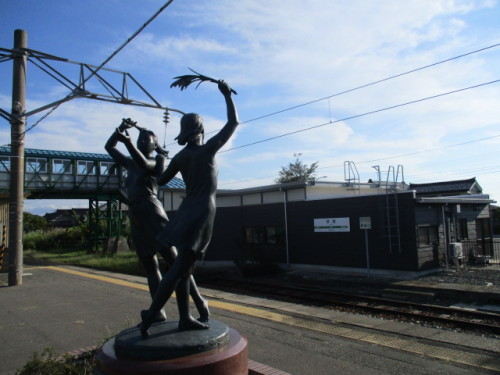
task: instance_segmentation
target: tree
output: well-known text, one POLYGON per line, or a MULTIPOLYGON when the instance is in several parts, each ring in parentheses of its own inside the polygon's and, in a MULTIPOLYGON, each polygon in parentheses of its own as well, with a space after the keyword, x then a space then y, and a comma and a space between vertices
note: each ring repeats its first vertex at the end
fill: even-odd
POLYGON ((23 225, 24 233, 26 233, 38 230, 46 231, 48 228, 48 223, 46 219, 40 216, 36 215, 26 212, 24 212, 23 217, 23 225))
POLYGON ((276 183, 299 182, 304 182, 315 179, 316 171, 318 167, 318 162, 314 162, 309 166, 303 163, 300 159, 301 153, 297 153, 299 154, 294 154, 295 160, 294 162, 290 162, 287 167, 281 167, 278 178, 274 179, 276 183))

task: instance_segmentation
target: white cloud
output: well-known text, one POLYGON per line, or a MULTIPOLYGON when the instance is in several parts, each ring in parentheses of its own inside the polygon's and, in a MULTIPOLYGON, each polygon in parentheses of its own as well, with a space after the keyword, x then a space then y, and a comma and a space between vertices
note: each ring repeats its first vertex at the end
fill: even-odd
MULTIPOLYGON (((261 0, 219 1, 200 0, 195 4, 180 2, 167 11, 133 41, 111 62, 110 67, 131 71, 161 102, 183 110, 199 112, 205 119, 206 133, 219 128, 225 123, 224 103, 213 85, 207 84, 181 92, 168 86, 173 76, 189 73, 188 66, 206 74, 225 79, 240 92, 235 98, 242 120, 248 120, 349 89, 496 43, 500 37, 499 27, 479 24, 488 11, 499 15, 498 2, 489 0, 421 0, 368 2, 364 0, 340 1, 261 0)), ((403 163, 408 176, 424 176, 438 180, 445 172, 458 170, 468 155, 472 163, 464 172, 487 165, 486 161, 495 159, 497 145, 484 142, 471 144, 483 150, 481 156, 468 149, 449 150, 443 147, 497 134, 500 93, 497 84, 333 124, 233 151, 220 153, 221 180, 233 183, 253 178, 259 183, 273 180, 272 176, 298 152, 302 152, 307 163, 319 161, 329 177, 342 179, 342 166, 345 159, 359 163, 360 172, 373 177, 370 160, 374 160, 386 169, 388 165, 403 163), (461 162, 455 154, 463 154, 461 162)), ((293 131, 497 79, 499 52, 494 48, 489 50, 309 105, 241 125, 224 150, 293 131)), ((103 152, 104 143, 123 117, 129 117, 154 130, 163 142, 164 132, 161 111, 108 104, 85 100, 74 100, 64 104, 27 136, 27 147, 34 147, 84 151, 103 152)), ((32 89, 37 94, 31 106, 41 105, 64 95, 65 89, 33 84, 32 89)), ((172 156, 181 148, 172 141, 178 132, 179 117, 173 115, 165 135, 172 156)), ((487 183, 482 185, 500 197, 499 184, 490 183, 496 176, 481 175, 487 183)), ((96 50, 112 44, 103 33, 103 41, 96 41, 96 50)), ((11 105, 6 96, 0 96, 2 109, 11 105)), ((9 139, 8 129, 0 130, 0 137, 9 139)))

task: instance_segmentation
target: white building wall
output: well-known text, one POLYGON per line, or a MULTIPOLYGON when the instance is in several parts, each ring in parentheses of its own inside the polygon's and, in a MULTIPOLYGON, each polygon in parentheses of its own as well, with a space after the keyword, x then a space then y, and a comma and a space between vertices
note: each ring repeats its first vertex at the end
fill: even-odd
POLYGON ((299 188, 301 189, 293 189, 287 190, 287 193, 288 201, 304 201, 306 196, 306 192, 304 188, 299 188))
POLYGON ((336 198, 355 196, 364 195, 368 195, 379 194, 380 190, 372 185, 362 185, 357 189, 352 189, 347 186, 343 184, 337 185, 316 185, 307 187, 307 200, 316 200, 336 198))
POLYGON ((216 203, 217 207, 231 207, 240 206, 241 204, 241 196, 239 195, 232 195, 228 196, 217 196, 216 199, 216 203))
POLYGON ((284 201, 284 197, 285 193, 282 191, 274 191, 272 192, 264 192, 263 195, 263 202, 264 204, 271 203, 280 203, 284 201))
POLYGON ((180 192, 164 190, 160 190, 158 195, 159 199, 163 204, 165 211, 173 211, 177 210, 185 196, 185 192, 180 192))
POLYGON ((261 198, 261 193, 255 193, 253 194, 247 194, 243 195, 243 205, 253 205, 260 204, 262 203, 261 198))

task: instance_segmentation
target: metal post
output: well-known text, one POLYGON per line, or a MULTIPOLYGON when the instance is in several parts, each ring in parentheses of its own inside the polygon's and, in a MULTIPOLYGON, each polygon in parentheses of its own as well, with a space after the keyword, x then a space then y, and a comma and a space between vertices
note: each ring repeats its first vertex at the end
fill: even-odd
POLYGON ((27 60, 25 52, 21 49, 27 48, 27 33, 23 30, 17 29, 14 33, 14 46, 15 56, 13 60, 13 77, 12 100, 11 125, 11 159, 10 182, 9 213, 9 260, 8 281, 10 286, 22 285, 23 259, 23 246, 22 242, 23 228, 24 170, 24 142, 26 98, 26 70, 27 60))
POLYGON ((443 204, 442 209, 442 217, 443 233, 444 247, 445 265, 447 269, 448 267, 448 241, 448 235, 446 222, 445 211, 445 207, 443 204))
POLYGON ((286 263, 288 267, 290 264, 289 248, 288 235, 288 228, 287 209, 287 194, 286 190, 283 190, 284 208, 284 213, 285 233, 285 237, 286 257, 286 263))
POLYGON ((370 261, 369 254, 368 235, 368 229, 364 229, 365 235, 365 249, 366 257, 367 275, 369 279, 370 277, 370 261))

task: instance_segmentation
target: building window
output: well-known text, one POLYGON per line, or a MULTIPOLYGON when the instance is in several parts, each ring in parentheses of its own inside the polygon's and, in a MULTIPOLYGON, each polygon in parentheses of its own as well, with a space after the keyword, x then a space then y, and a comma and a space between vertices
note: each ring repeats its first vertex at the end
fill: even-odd
POLYGON ((100 162, 100 167, 99 169, 100 175, 115 175, 117 174, 116 169, 116 164, 113 162, 100 162))
POLYGON ((430 226, 418 226, 418 240, 419 246, 424 246, 432 244, 437 243, 439 242, 438 231, 438 227, 436 226, 432 226, 428 225, 430 226))
POLYGON ((458 223, 459 237, 461 239, 468 239, 468 230, 467 219, 459 219, 458 223))
POLYGON ((0 171, 3 172, 9 172, 10 170, 10 157, 8 156, 0 156, 0 171))
POLYGON ((245 228, 245 242, 255 244, 275 244, 277 245, 285 243, 285 232, 284 227, 276 227, 274 226, 262 227, 249 227, 245 228))
POLYGON ((72 174, 73 172, 73 168, 72 161, 68 159, 54 159, 53 162, 53 173, 56 174, 72 174))
POLYGON ((29 173, 36 173, 38 172, 43 173, 47 173, 47 159, 43 158, 29 157, 26 160, 26 172, 29 173))
POLYGON ((88 160, 84 161, 80 160, 77 163, 77 174, 82 175, 95 175, 96 173, 95 162, 93 161, 88 160))

